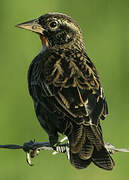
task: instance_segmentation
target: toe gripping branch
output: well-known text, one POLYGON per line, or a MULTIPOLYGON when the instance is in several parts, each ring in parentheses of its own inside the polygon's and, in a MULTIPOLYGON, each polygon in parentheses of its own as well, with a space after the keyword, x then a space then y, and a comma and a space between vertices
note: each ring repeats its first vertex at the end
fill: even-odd
POLYGON ((39 154, 40 150, 50 150, 55 152, 51 153, 54 155, 58 153, 67 153, 67 157, 69 158, 69 147, 68 143, 66 144, 61 144, 61 142, 60 142, 55 146, 52 147, 49 142, 37 142, 37 143, 31 140, 32 141, 30 141, 26 143, 25 142, 22 148, 26 154, 26 159, 27 163, 31 166, 33 165, 31 161, 31 158, 33 158, 37 155, 39 154))
POLYGON ((32 161, 31 163, 31 158, 33 158, 37 155, 39 154, 40 150, 50 150, 54 152, 52 154, 54 155, 58 153, 66 153, 69 160, 69 145, 68 143, 64 144, 60 144, 63 142, 68 139, 65 136, 57 145, 52 147, 49 142, 35 142, 35 139, 34 141, 30 140, 31 141, 27 142, 22 145, 10 144, 4 145, 0 145, 0 148, 11 149, 23 149, 23 150, 26 154, 26 160, 29 166, 33 166, 32 161))
MULTIPOLYGON (((23 144, 22 146, 20 145, 11 144, 5 145, 0 145, 0 148, 13 149, 23 149, 23 150, 26 154, 26 160, 28 164, 28 165, 32 166, 33 165, 31 161, 31 158, 33 158, 37 155, 39 154, 40 150, 49 150, 53 151, 52 155, 54 155, 58 153, 65 153, 67 154, 67 158, 70 159, 69 150, 69 143, 67 137, 64 137, 57 145, 52 147, 49 142, 38 142, 32 141, 32 140, 28 142, 23 144), (60 144, 65 141, 66 139, 67 141, 68 142, 64 144, 60 144)), ((105 147, 110 154, 114 154, 116 152, 129 152, 129 148, 117 148, 112 145, 112 144, 105 142, 105 147)))

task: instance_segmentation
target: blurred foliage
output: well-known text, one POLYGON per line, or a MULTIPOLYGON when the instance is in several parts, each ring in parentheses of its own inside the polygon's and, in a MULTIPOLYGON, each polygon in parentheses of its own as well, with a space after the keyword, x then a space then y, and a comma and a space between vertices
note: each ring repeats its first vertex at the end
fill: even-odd
MULTIPOLYGON (((42 47, 37 35, 14 27, 17 24, 32 19, 48 12, 60 12, 65 13, 73 17, 81 27, 84 34, 84 38, 86 43, 86 47, 88 54, 95 64, 99 72, 109 107, 109 115, 106 120, 102 123, 105 140, 119 147, 129 147, 128 137, 128 133, 129 89, 129 9, 129 0, 82 0, 78 1, 68 0, 38 0, 34 1, 30 0, 24 0, 20 1, 14 0, 1 0, 0 5, 0 144, 15 143, 21 144, 24 142, 34 138, 38 141, 47 141, 48 139, 46 134, 40 126, 36 118, 33 108, 33 104, 27 89, 27 73, 28 67, 31 61, 38 53, 42 47)), ((65 156, 60 154, 56 156, 52 156, 50 152, 42 152, 38 158, 34 159, 35 167, 28 167, 25 163, 25 154, 19 151, 4 150, 0 150, 0 178, 3 180, 45 179, 68 180, 74 179, 75 180, 87 179, 98 180, 102 179, 107 180, 115 180, 128 179, 129 175, 128 166, 129 168, 129 154, 123 153, 113 155, 114 157, 116 165, 113 171, 109 172, 100 169, 92 165, 89 168, 79 171, 73 168, 67 160, 65 156)))

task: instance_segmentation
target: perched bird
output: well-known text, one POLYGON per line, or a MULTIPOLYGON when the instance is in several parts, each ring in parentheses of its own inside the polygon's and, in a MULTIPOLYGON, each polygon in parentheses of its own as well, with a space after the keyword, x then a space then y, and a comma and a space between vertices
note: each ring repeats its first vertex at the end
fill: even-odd
POLYGON ((108 112, 108 108, 98 74, 94 65, 88 56, 86 52, 82 33, 80 28, 72 18, 64 14, 58 13, 48 13, 36 19, 23 23, 17 25, 17 27, 29 30, 38 34, 39 34, 43 47, 42 51, 36 56, 30 65, 28 73, 28 82, 29 92, 33 99, 35 111, 38 119, 41 125, 48 134, 50 143, 53 146, 58 143, 58 134, 60 133, 68 137, 70 150, 70 161, 72 165, 78 169, 82 169, 87 167, 92 162, 99 167, 108 170, 112 170, 114 166, 114 162, 109 153, 105 148, 103 138, 100 120, 104 120, 108 112))

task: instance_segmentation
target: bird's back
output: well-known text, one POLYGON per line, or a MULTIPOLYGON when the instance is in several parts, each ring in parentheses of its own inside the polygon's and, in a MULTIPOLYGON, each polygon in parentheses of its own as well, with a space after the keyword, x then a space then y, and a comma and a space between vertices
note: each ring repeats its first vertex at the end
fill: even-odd
POLYGON ((107 105, 104 95, 96 69, 84 51, 79 51, 75 49, 57 49, 50 49, 42 53, 41 53, 35 58, 30 66, 28 75, 29 89, 31 95, 33 99, 36 113, 38 119, 43 128, 45 129, 49 136, 50 143, 53 145, 58 142, 58 132, 64 134, 68 137, 70 145, 70 158, 71 162, 76 168, 81 169, 87 167, 92 161, 98 166, 104 169, 110 170, 114 167, 114 162, 104 146, 103 138, 100 123, 100 119, 104 119, 108 112, 107 105))

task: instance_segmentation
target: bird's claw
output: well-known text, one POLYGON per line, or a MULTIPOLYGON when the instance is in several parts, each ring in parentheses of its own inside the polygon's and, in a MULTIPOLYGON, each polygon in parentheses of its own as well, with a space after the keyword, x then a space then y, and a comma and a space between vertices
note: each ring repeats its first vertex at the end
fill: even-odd
POLYGON ((40 151, 37 147, 37 149, 31 150, 27 152, 26 153, 26 160, 29 166, 33 166, 32 161, 31 163, 31 158, 33 158, 37 155, 38 155, 40 151))
POLYGON ((22 148, 26 154, 26 160, 29 166, 33 166, 32 161, 31 163, 31 158, 33 158, 37 155, 39 154, 40 150, 54 150, 54 152, 52 154, 54 155, 58 153, 66 153, 67 155, 68 160, 70 158, 69 151, 69 145, 68 141, 66 144, 60 144, 63 142, 68 139, 66 138, 68 137, 64 137, 64 138, 60 140, 60 142, 55 145, 57 146, 52 147, 49 143, 49 142, 36 143, 33 141, 32 140, 26 143, 25 142, 22 148))
POLYGON ((29 166, 33 166, 32 162, 31 161, 30 153, 28 152, 26 152, 26 162, 27 162, 29 166))
POLYGON ((24 143, 23 148, 23 149, 26 153, 26 160, 29 166, 33 166, 32 161, 31 163, 31 158, 33 158, 37 155, 39 154, 40 149, 38 148, 34 148, 34 145, 35 141, 31 141, 33 140, 30 141, 26 143, 24 143))

